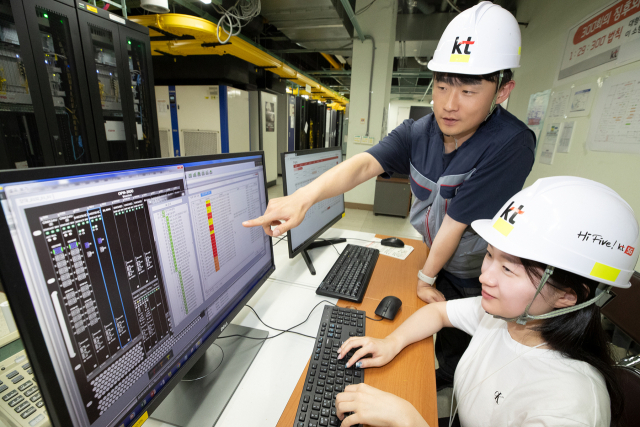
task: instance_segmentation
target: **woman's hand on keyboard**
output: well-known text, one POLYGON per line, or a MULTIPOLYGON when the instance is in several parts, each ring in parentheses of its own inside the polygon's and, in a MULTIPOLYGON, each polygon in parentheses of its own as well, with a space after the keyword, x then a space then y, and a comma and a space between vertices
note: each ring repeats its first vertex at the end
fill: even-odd
POLYGON ((366 337, 352 337, 345 341, 338 350, 338 359, 342 359, 346 355, 353 349, 358 348, 358 349, 349 360, 346 361, 346 367, 348 368, 355 364, 356 368, 380 367, 390 362, 399 352, 401 348, 392 338, 378 339, 364 336, 366 337), (372 356, 369 358, 363 358, 368 355, 372 356))
POLYGON ((361 384, 347 386, 343 392, 337 395, 335 405, 338 418, 342 421, 341 427, 349 427, 359 424, 364 424, 374 426, 404 426, 429 427, 416 408, 407 401, 392 394, 361 383, 361 384))

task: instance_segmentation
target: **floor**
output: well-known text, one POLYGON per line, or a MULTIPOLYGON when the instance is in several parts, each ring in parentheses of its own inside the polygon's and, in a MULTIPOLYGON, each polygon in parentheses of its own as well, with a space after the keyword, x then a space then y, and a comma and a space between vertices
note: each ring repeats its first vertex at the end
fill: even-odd
MULTIPOLYGON (((421 240, 422 236, 416 231, 410 223, 408 218, 393 217, 381 215, 377 216, 371 211, 352 209, 347 208, 345 217, 336 223, 333 228, 348 230, 367 232, 392 236, 400 238, 407 238, 421 240)), ((451 404, 452 388, 446 388, 438 393, 438 411, 439 417, 448 417, 451 409, 451 404)), ((275 198, 283 196, 282 185, 282 178, 278 177, 275 186, 268 188, 268 193, 269 199, 275 198)), ((437 368, 437 359, 436 361, 436 370, 437 368)))

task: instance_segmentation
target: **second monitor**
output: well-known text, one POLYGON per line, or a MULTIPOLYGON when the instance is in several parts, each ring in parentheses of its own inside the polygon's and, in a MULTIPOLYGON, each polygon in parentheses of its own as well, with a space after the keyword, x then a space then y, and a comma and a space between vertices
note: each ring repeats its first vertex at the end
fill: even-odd
MULTIPOLYGON (((346 239, 329 239, 316 242, 315 240, 342 217, 345 211, 344 204, 344 194, 324 200, 311 206, 307 212, 304 219, 300 225, 288 231, 287 237, 290 259, 301 253, 312 275, 317 274, 307 251, 314 248, 345 242, 346 239)), ((285 196, 293 194, 297 190, 307 185, 329 169, 342 162, 342 151, 340 146, 320 149, 304 150, 282 153, 283 175, 283 192, 285 196)))

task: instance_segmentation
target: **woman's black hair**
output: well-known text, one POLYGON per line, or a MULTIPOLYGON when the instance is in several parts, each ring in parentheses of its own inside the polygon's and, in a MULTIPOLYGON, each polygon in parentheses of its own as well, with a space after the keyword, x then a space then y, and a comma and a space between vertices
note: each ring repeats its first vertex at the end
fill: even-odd
MULTIPOLYGON (((433 72, 433 77, 434 81, 443 83, 455 86, 480 84, 483 79, 490 82, 497 83, 499 79, 500 71, 498 71, 493 73, 481 75, 471 75, 450 73, 438 72, 433 72)), ((509 69, 505 69, 503 72, 503 78, 501 83, 501 87, 513 79, 513 72, 509 69)))
MULTIPOLYGON (((560 352, 563 356, 588 363, 597 369, 605 380, 611 403, 611 427, 623 427, 622 414, 624 406, 624 397, 615 373, 614 360, 610 351, 609 340, 602 327, 599 307, 593 304, 582 309, 559 316, 547 319, 532 329, 541 333, 542 339, 554 350, 560 352)), ((561 291, 574 291, 577 297, 576 305, 594 298, 598 282, 555 267, 552 276, 548 279, 547 284, 561 291)), ((546 267, 545 264, 525 259, 520 259, 530 280, 537 286, 546 267)))

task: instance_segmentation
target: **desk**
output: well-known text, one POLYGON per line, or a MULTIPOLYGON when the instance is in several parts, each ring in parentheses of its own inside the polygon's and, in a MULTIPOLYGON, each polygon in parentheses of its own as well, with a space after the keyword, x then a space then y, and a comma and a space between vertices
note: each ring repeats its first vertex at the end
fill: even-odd
MULTIPOLYGON (((437 400, 436 396, 433 339, 429 338, 407 347, 388 364, 380 368, 370 368, 365 371, 365 383, 398 396, 409 401, 421 414, 431 427, 437 427, 437 400)), ((401 299, 403 305, 394 320, 377 322, 366 319, 366 335, 379 338, 384 338, 425 303, 416 296, 416 272, 423 266, 427 253, 426 245, 419 241, 403 239, 408 244, 415 248, 406 260, 402 261, 384 256, 380 256, 362 303, 356 304, 340 300, 338 305, 342 307, 351 307, 366 311, 370 317, 384 296, 393 295, 401 299)), ((307 371, 306 367, 276 427, 289 427, 293 426, 307 371)), ((388 237, 376 235, 381 238, 388 237)))
MULTIPOLYGON (((292 427, 308 364, 316 341, 294 334, 285 334, 275 339, 266 341, 217 422, 216 427, 258 426, 263 427, 281 426, 292 427)), ((289 258, 286 240, 274 246, 276 270, 249 302, 269 326, 285 329, 304 320, 315 305, 324 300, 335 303, 339 300, 316 295, 315 290, 338 257, 336 250, 331 245, 309 251, 318 275, 311 276, 302 257, 289 258)), ((437 427, 437 415, 433 342, 430 338, 407 348, 385 367, 366 370, 365 383, 397 395, 410 401, 433 427, 437 427)), ((366 330, 369 336, 384 337, 424 304, 416 295, 415 290, 417 269, 421 268, 426 258, 426 247, 422 242, 402 239, 416 249, 405 261, 380 256, 362 304, 352 304, 340 301, 339 306, 353 306, 366 311, 372 318, 379 301, 385 296, 396 295, 404 304, 393 322, 385 321, 379 322, 367 321, 366 330)), ((323 234, 323 238, 345 237, 365 240, 348 240, 348 243, 365 245, 374 238, 374 234, 345 230, 331 229, 323 234)), ((315 337, 323 309, 322 303, 311 315, 308 321, 295 330, 315 337)), ((260 329, 266 329, 249 309, 243 309, 232 323, 260 329)), ((162 426, 151 417, 144 427, 162 426)), ((340 251, 347 244, 343 243, 335 246, 340 251)))

